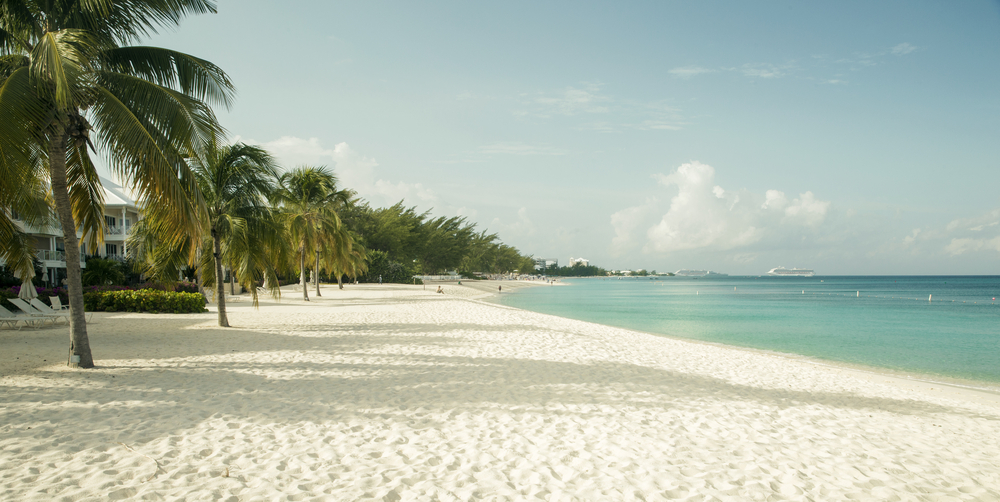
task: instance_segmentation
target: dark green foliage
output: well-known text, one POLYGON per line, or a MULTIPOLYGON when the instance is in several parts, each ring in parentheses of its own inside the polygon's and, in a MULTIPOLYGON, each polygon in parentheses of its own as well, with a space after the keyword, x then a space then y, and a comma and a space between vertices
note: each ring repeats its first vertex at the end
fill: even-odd
MULTIPOLYGON (((437 274, 456 269, 468 272, 506 273, 518 270, 523 273, 533 273, 533 261, 530 257, 521 255, 516 248, 501 243, 496 234, 489 234, 485 231, 477 233, 474 224, 461 217, 443 218, 430 218, 429 212, 417 213, 415 207, 406 207, 401 202, 389 208, 372 209, 367 203, 355 205, 345 210, 341 217, 345 224, 361 237, 365 248, 385 253, 387 260, 414 273, 427 274, 437 274)), ((378 255, 369 254, 369 268, 376 266, 373 261, 378 255)), ((367 277, 377 279, 379 272, 369 270, 367 277)))
POLYGON ((545 270, 544 273, 549 276, 572 277, 582 277, 603 276, 607 276, 607 271, 597 266, 585 266, 579 263, 577 263, 570 267, 552 267, 545 270))
POLYGON ((5 288, 21 284, 21 280, 17 278, 14 274, 12 270, 5 266, 0 266, 0 287, 5 288))
POLYGON ((205 297, 199 293, 168 292, 150 289, 142 290, 104 291, 84 293, 85 310, 90 311, 172 313, 198 313, 207 312, 205 297))
POLYGON ((86 267, 82 273, 82 281, 84 286, 121 284, 125 281, 124 264, 120 261, 92 256, 87 258, 86 263, 86 267))
POLYGON ((383 251, 372 250, 368 254, 368 269, 367 274, 358 278, 358 282, 373 283, 378 283, 380 275, 383 283, 398 283, 413 284, 415 272, 412 267, 407 267, 402 263, 389 259, 388 254, 383 251))

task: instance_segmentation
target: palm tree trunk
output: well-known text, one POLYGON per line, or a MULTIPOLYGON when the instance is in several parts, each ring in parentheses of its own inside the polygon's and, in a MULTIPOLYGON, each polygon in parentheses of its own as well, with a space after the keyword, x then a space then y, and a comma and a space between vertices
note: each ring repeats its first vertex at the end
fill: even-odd
POLYGON ((213 227, 211 232, 214 246, 214 259, 216 282, 216 290, 218 313, 218 323, 220 327, 230 327, 227 316, 225 301, 225 282, 223 272, 221 254, 221 239, 213 227))
POLYGON ((343 290, 343 288, 342 275, 338 273, 337 276, 337 280, 339 289, 342 290, 343 290))
POLYGON ((81 274, 79 240, 69 197, 66 168, 66 157, 68 136, 60 126, 50 139, 49 154, 50 177, 53 195, 59 219, 63 229, 64 247, 67 270, 67 285, 70 310, 70 344, 68 366, 83 368, 94 368, 94 362, 90 347, 85 318, 81 274), (80 359, 74 363, 75 356, 80 359))
POLYGON ((315 273, 316 271, 315 278, 316 296, 319 297, 321 296, 320 287, 320 251, 318 248, 316 251, 316 264, 315 273))
POLYGON ((303 241, 300 245, 300 284, 302 285, 303 295, 303 301, 309 301, 308 292, 308 284, 306 280, 305 257, 305 242, 303 241))
POLYGON ((230 284, 230 293, 231 295, 235 295, 235 272, 232 266, 232 263, 229 264, 230 284))

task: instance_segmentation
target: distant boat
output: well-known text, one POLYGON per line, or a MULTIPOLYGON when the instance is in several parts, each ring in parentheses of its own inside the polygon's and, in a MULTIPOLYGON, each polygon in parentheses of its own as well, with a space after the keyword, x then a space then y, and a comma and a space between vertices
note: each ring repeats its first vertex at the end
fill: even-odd
POLYGON ((728 274, 719 273, 711 271, 705 270, 698 270, 682 269, 675 272, 674 276, 689 277, 709 277, 713 276, 715 277, 728 276, 728 274))
POLYGON ((804 269, 796 268, 788 269, 779 266, 770 270, 768 273, 769 276, 800 277, 809 277, 814 276, 814 270, 810 269, 804 269))

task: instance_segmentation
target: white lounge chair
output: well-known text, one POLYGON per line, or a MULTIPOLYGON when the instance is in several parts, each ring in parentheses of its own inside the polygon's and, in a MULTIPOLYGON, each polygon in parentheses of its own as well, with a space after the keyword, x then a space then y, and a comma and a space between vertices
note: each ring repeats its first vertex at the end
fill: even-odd
MULTIPOLYGON (((39 299, 36 298, 31 300, 30 305, 44 314, 53 315, 64 316, 68 324, 71 313, 67 311, 58 311, 51 308, 39 299)), ((90 322, 90 318, 94 314, 86 312, 85 311, 86 321, 90 322)))
POLYGON ((17 298, 12 298, 7 300, 25 314, 36 319, 47 320, 51 321, 53 326, 57 320, 61 318, 65 318, 68 324, 68 316, 54 315, 46 314, 33 308, 22 300, 17 298))
POLYGON ((0 324, 3 324, 15 327, 19 330, 22 328, 17 324, 22 321, 24 325, 33 327, 37 329, 44 321, 36 317, 25 314, 16 314, 12 313, 0 305, 0 324))
POLYGON ((69 310, 70 307, 67 305, 61 305, 61 301, 59 296, 50 296, 49 299, 53 310, 60 311, 69 310))
MULTIPOLYGON (((70 314, 68 305, 64 308, 67 310, 61 310, 55 307, 62 304, 56 295, 49 298, 53 303, 52 309, 37 298, 32 299, 30 304, 35 308, 43 313, 55 315, 66 316, 68 321, 70 314)), ((87 322, 90 322, 94 312, 85 312, 87 322)))

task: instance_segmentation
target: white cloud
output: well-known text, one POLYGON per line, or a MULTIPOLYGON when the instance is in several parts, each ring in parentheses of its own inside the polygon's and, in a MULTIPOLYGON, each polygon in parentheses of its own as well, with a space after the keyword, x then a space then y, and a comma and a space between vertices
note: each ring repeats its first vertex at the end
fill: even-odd
POLYGON ((801 225, 815 227, 822 223, 825 218, 830 205, 830 201, 818 201, 810 190, 800 195, 800 198, 794 199, 788 207, 784 209, 785 217, 783 221, 801 225))
POLYGON ((517 219, 511 223, 505 224, 501 218, 497 217, 491 222, 490 228, 495 230, 505 237, 522 237, 532 235, 536 233, 536 227, 528 215, 528 211, 526 207, 521 207, 517 212, 517 219))
POLYGON ((891 53, 895 55, 905 55, 911 53, 918 48, 908 43, 901 43, 891 48, 891 53))
POLYGON ((745 76, 753 78, 762 78, 766 79, 782 77, 786 75, 786 71, 790 67, 786 65, 781 67, 770 64, 744 64, 740 70, 745 76))
POLYGON ((984 251, 995 251, 1000 252, 1000 236, 990 239, 953 238, 950 242, 944 249, 949 255, 956 256, 969 252, 984 251))
POLYGON ((570 122, 580 120, 573 128, 580 130, 595 131, 609 133, 618 133, 634 130, 679 130, 684 123, 682 116, 678 110, 664 101, 641 102, 627 99, 618 99, 603 92, 603 83, 584 83, 572 86, 554 92, 532 93, 522 93, 517 97, 518 105, 510 112, 515 116, 519 117, 549 119, 557 118, 570 122))
POLYGON ((611 215, 611 223, 614 228, 615 236, 612 240, 612 250, 613 254, 619 255, 637 246, 637 233, 649 217, 655 214, 657 202, 656 198, 649 198, 644 205, 627 208, 617 212, 611 215))
POLYGON ((1000 208, 977 217, 954 220, 948 223, 943 234, 952 239, 944 247, 944 251, 952 256, 981 251, 995 251, 1000 252, 1000 208))
POLYGON ((432 203, 438 198, 430 188, 420 183, 413 184, 400 181, 392 181, 381 179, 376 175, 377 161, 373 158, 362 155, 354 150, 345 142, 338 143, 332 149, 324 146, 318 138, 305 139, 292 136, 284 136, 275 140, 267 142, 258 142, 237 137, 235 141, 243 141, 249 144, 257 144, 269 151, 285 169, 306 165, 325 165, 331 167, 339 179, 341 186, 355 190, 359 195, 377 205, 392 205, 403 198, 411 202, 432 203))
POLYGON ((675 77, 687 79, 701 74, 714 72, 715 70, 705 68, 697 66, 687 66, 685 67, 679 67, 669 70, 669 73, 675 77))
POLYGON ((558 114, 565 115, 574 115, 582 113, 606 113, 610 110, 605 104, 612 100, 607 97, 599 94, 601 84, 587 84, 584 89, 569 87, 555 95, 545 95, 537 97, 533 100, 535 104, 541 105, 540 115, 558 114))
POLYGON ((636 125, 636 129, 645 130, 681 130, 682 128, 675 123, 661 120, 646 120, 636 125))
MULTIPOLYGON (((817 199, 813 193, 808 191, 791 200, 781 191, 768 189, 763 198, 745 190, 728 190, 716 183, 714 167, 698 162, 691 162, 682 165, 669 175, 659 174, 653 176, 661 185, 676 192, 664 214, 654 199, 647 199, 645 204, 624 209, 613 214, 610 219, 615 232, 611 247, 618 255, 643 244, 645 252, 666 253, 689 250, 723 251, 737 249, 746 249, 758 243, 773 243, 790 239, 801 239, 805 232, 812 232, 824 223, 831 203, 817 199), (644 244, 636 235, 646 227, 644 244)), ((757 258, 753 251, 736 254, 732 259, 745 263, 757 258)))
POLYGON ((673 174, 655 176, 666 187, 676 186, 678 193, 671 200, 670 208, 659 222, 647 230, 648 245, 656 252, 665 252, 710 247, 720 249, 728 249, 745 246, 757 241, 763 236, 761 230, 755 226, 738 193, 729 193, 714 184, 714 170, 711 166, 695 162, 681 165, 673 174))

